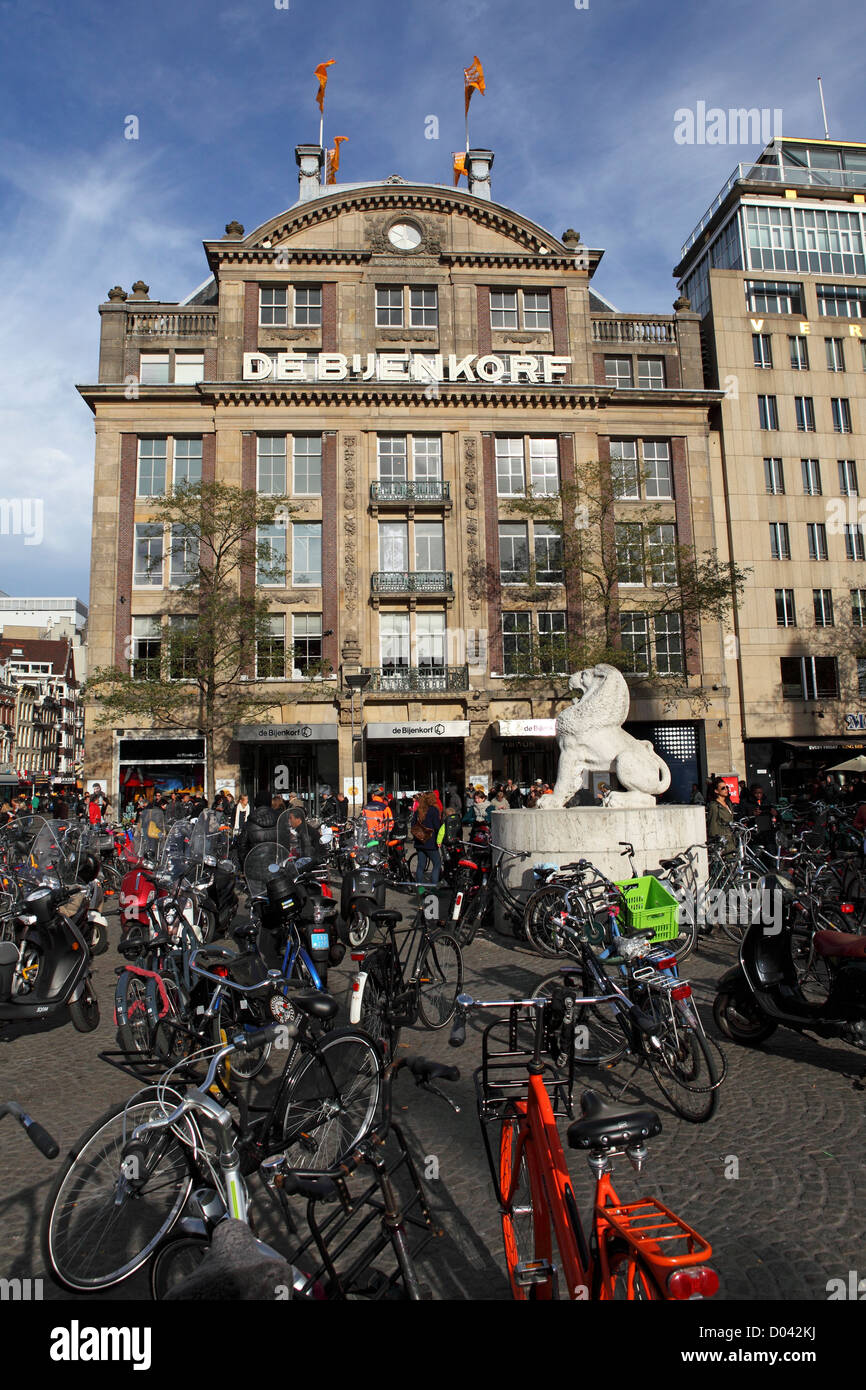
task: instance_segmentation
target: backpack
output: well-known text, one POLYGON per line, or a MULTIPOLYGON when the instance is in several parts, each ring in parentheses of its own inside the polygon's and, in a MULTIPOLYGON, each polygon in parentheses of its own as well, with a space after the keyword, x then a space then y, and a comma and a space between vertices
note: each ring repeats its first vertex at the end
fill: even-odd
POLYGON ((414 819, 412 825, 411 830, 412 838, 419 844, 424 844, 433 837, 434 833, 431 828, 425 825, 420 820, 414 819))

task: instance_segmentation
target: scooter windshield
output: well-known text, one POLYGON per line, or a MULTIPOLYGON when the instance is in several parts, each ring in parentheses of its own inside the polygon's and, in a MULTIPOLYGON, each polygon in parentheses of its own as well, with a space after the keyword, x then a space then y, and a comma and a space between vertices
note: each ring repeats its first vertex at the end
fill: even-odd
POLYGON ((139 826, 135 836, 135 849, 140 858, 153 864, 158 863, 166 834, 165 816, 161 809, 148 807, 142 810, 139 826))
POLYGON ((275 842, 257 845, 246 856, 243 870, 250 898, 264 896, 268 882, 287 861, 287 850, 275 842))
POLYGON ((228 857, 231 831, 222 813, 214 810, 204 810, 194 823, 190 843, 190 859, 199 864, 213 865, 228 857))

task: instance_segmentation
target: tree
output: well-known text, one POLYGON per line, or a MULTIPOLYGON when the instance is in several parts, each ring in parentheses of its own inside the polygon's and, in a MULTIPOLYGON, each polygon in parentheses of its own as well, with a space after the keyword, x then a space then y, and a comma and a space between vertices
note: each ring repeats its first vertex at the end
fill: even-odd
POLYGON ((156 535, 146 568, 162 576, 166 533, 172 587, 162 590, 163 614, 153 620, 150 636, 129 639, 129 670, 117 666, 95 670, 88 679, 88 695, 100 704, 97 727, 106 727, 132 717, 157 728, 186 729, 194 722, 205 738, 208 801, 214 797, 216 742, 228 742, 235 724, 266 715, 274 706, 274 696, 255 693, 254 674, 285 675, 285 650, 268 613, 273 598, 256 584, 284 581, 286 557, 276 535, 258 539, 257 527, 285 527, 291 512, 284 497, 270 497, 216 482, 181 485, 168 495, 152 499, 156 535))

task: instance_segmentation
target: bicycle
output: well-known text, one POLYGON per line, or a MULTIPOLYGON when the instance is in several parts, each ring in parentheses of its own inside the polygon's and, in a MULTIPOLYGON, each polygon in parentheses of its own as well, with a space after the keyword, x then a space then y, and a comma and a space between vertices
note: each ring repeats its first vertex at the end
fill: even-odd
POLYGON ((15 1101, 0 1102, 0 1121, 7 1115, 13 1116, 20 1124, 31 1141, 45 1157, 51 1160, 55 1159, 59 1153, 59 1146, 50 1134, 39 1124, 15 1101))
POLYGON ((481 1001, 461 994, 450 1041, 457 1047, 465 1041, 466 1017, 471 1009, 508 1009, 508 1024, 490 1024, 483 1030, 482 1065, 475 1074, 479 1119, 496 1201, 500 1206, 506 1265, 513 1298, 520 1301, 567 1299, 608 1301, 673 1300, 711 1297, 719 1287, 718 1274, 706 1263, 713 1253, 709 1243, 665 1205, 650 1196, 626 1203, 619 1199, 611 1179, 613 1157, 624 1153, 639 1174, 647 1154, 647 1141, 661 1132, 661 1122, 655 1111, 607 1103, 591 1090, 583 1093, 580 1118, 568 1125, 568 1147, 585 1151, 596 1182, 592 1212, 587 1230, 578 1207, 556 1124, 557 1114, 549 1091, 561 1097, 562 1081, 543 1059, 550 1002, 538 1000, 481 1001), (520 1046, 520 1013, 528 1010, 532 1025, 531 1046, 520 1046), (504 1052, 492 1049, 496 1026, 509 1029, 504 1052), (494 1150, 487 1132, 491 1124, 498 1124, 498 1142, 494 1150))
POLYGON ((496 927, 496 906, 498 905, 514 936, 525 940, 524 922, 531 895, 523 899, 509 887, 504 878, 503 867, 508 860, 525 860, 533 857, 529 852, 509 850, 490 842, 489 849, 499 856, 493 864, 479 863, 470 857, 474 848, 468 844, 462 865, 464 871, 462 881, 458 877, 450 913, 450 922, 462 945, 470 946, 481 927, 489 925, 496 927))

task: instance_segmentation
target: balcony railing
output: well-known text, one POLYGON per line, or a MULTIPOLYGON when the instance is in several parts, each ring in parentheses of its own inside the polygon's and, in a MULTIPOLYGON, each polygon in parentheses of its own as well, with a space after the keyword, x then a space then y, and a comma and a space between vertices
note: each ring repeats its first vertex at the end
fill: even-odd
POLYGON ((443 504, 451 501, 450 483, 439 480, 389 480, 372 482, 370 496, 372 502, 398 502, 443 504))
POLYGON ((652 318, 592 318, 592 338, 595 343, 635 343, 668 344, 675 345, 677 341, 677 325, 674 319, 652 318))
POLYGON ((407 692, 432 693, 469 690, 469 667, 465 665, 456 667, 437 666, 423 667, 400 666, 396 667, 365 668, 365 674, 370 675, 371 680, 364 693, 403 693, 407 692))
POLYGON ((408 572, 392 571, 390 572, 374 572, 371 577, 371 585, 373 594, 443 594, 450 594, 453 590, 453 577, 451 572, 431 571, 422 571, 408 572))
POLYGON ((218 311, 193 308, 166 311, 154 310, 127 312, 126 325, 127 335, 154 337, 198 337, 216 334, 218 325, 218 311))

